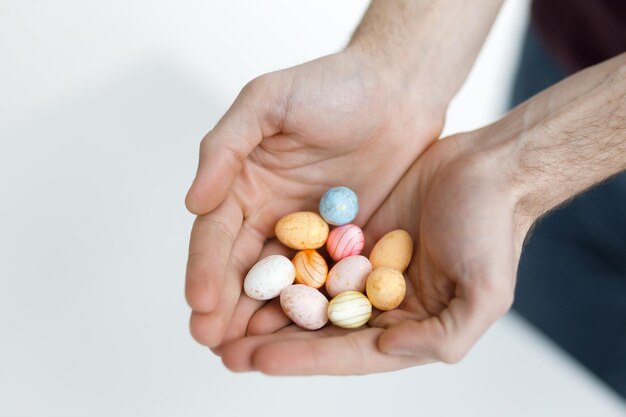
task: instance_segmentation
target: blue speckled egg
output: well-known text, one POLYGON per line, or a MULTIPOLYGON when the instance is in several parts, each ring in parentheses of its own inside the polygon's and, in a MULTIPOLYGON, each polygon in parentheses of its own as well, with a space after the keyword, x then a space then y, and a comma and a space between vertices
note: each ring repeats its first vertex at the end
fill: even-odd
POLYGON ((350 223, 357 216, 358 210, 358 199, 356 193, 349 188, 342 186, 338 186, 330 189, 321 197, 319 208, 320 214, 328 224, 339 226, 350 223))

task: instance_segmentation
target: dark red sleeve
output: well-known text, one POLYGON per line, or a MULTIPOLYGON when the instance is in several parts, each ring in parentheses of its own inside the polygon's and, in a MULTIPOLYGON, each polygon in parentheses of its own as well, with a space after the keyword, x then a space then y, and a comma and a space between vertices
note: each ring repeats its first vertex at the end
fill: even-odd
POLYGON ((626 51, 626 0, 534 0, 532 4, 532 17, 534 26, 545 45, 563 67, 570 72, 574 72, 586 67, 606 60, 614 56, 626 51))

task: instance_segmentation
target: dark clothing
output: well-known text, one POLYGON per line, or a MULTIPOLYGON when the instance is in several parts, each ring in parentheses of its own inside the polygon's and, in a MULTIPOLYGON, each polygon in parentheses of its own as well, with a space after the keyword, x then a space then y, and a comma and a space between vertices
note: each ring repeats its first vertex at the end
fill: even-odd
POLYGON ((532 18, 538 35, 554 57, 557 63, 569 72, 575 72, 581 69, 606 60, 621 53, 626 51, 626 0, 534 0, 532 4, 532 18))
MULTIPOLYGON (((542 218, 531 233, 522 253, 519 268, 514 308, 530 322, 547 335, 619 393, 626 398, 626 173, 622 173, 577 197, 563 207, 542 218)), ((531 25, 526 37, 511 104, 515 105, 564 78, 567 73, 547 51, 538 39, 535 28, 531 25)), ((545 3, 568 3, 572 9, 588 10, 581 3, 588 6, 595 2, 546 1, 545 3)), ((582 54, 590 64, 600 56, 582 54)), ((583 35, 591 33, 580 26, 577 30, 583 35)))

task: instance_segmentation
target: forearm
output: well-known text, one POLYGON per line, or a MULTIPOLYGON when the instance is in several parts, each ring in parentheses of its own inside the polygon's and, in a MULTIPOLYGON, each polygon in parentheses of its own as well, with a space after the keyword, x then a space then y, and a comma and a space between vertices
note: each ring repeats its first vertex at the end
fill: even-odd
POLYGON ((373 0, 347 48, 366 53, 378 67, 394 74, 409 93, 424 94, 412 87, 425 80, 437 89, 437 97, 431 98, 440 101, 446 106, 463 83, 498 13, 502 0, 430 0, 373 0))
POLYGON ((510 161, 508 177, 511 183, 519 214, 531 222, 539 216, 591 186, 617 173, 626 169, 626 53, 581 72, 552 87, 515 109, 500 122, 487 128, 486 141, 488 147, 497 155, 493 160, 510 161))

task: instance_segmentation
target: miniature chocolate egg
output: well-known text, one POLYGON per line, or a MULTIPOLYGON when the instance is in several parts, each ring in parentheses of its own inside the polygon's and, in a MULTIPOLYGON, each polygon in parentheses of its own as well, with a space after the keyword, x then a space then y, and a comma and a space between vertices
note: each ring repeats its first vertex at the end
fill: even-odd
POLYGON ((316 288, 323 286, 326 281, 328 273, 328 267, 326 261, 323 256, 313 249, 309 249, 307 250, 299 251, 292 260, 296 271, 295 283, 300 284, 304 284, 316 288))
POLYGON ((326 242, 326 246, 329 254, 335 261, 339 261, 347 257, 360 254, 363 249, 365 241, 363 231, 357 226, 353 224, 348 224, 333 229, 329 234, 326 242))
POLYGON ((367 322, 371 316, 372 310, 372 305, 366 296, 357 291, 347 291, 341 293, 332 299, 328 306, 328 317, 333 324, 339 327, 350 329, 356 328, 361 326, 367 322))
POLYGON ((328 301, 324 295, 318 290, 307 285, 299 284, 295 284, 289 286, 282 291, 280 295, 280 303, 283 310, 288 317, 296 324, 304 329, 315 330, 324 326, 328 320, 328 301))
POLYGON ((289 247, 297 250, 312 249, 316 249, 324 245, 328 236, 329 230, 329 226, 317 213, 304 211, 292 213, 285 216, 278 221, 275 227, 275 233, 280 242, 289 247))
POLYGON ((287 257, 280 255, 270 255, 257 262, 250 270, 246 276, 244 282, 244 292, 251 298, 258 300, 268 300, 278 296, 284 288, 288 287, 294 282, 295 276, 295 269, 292 263, 287 257))
POLYGON ((376 243, 371 252, 369 258, 373 269, 383 266, 391 268, 403 273, 408 266, 411 260, 413 252, 413 241, 408 232, 400 229, 389 232, 386 234, 376 243))
POLYGON ((331 268, 326 283, 326 289, 329 296, 334 297, 340 293, 351 290, 355 291, 364 292, 365 290, 367 277, 371 273, 372 269, 369 261, 366 257, 359 255, 344 258, 331 268))
POLYGON ((366 283, 366 291, 367 297, 371 302, 373 306, 381 310, 390 310, 399 306, 402 302, 406 293, 406 283, 403 274, 397 270, 386 267, 380 267, 373 270, 368 277, 366 283))
POLYGON ((349 188, 342 186, 330 188, 322 197, 320 201, 319 210, 321 215, 327 223, 338 226, 347 224, 356 218, 358 211, 358 199, 356 193, 349 188))

